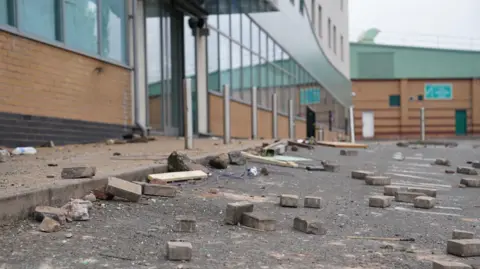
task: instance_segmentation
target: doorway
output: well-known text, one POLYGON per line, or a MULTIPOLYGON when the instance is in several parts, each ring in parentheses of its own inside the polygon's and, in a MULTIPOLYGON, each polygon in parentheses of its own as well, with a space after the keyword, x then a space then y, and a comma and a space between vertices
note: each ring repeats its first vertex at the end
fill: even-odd
POLYGON ((467 134, 467 115, 466 110, 456 110, 455 113, 455 132, 457 136, 462 136, 467 134))
POLYGON ((374 112, 370 111, 366 112, 363 112, 362 115, 362 136, 365 138, 373 138, 374 136, 374 112))
POLYGON ((317 137, 315 136, 316 122, 316 115, 315 111, 308 106, 306 108, 307 112, 306 110, 307 119, 306 117, 307 128, 306 133, 307 131, 307 138, 313 137, 317 137))

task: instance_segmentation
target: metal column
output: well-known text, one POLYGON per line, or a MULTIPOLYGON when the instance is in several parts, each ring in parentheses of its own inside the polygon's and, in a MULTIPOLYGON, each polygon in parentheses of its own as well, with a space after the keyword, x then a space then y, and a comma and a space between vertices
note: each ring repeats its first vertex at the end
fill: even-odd
POLYGON ((350 127, 350 137, 351 143, 355 143, 355 138, 354 115, 354 106, 350 106, 349 109, 350 127))
POLYGON ((225 84, 223 87, 224 108, 224 116, 223 114, 224 122, 224 144, 229 144, 230 142, 230 93, 229 86, 225 84))
POLYGON ((288 110, 289 128, 289 138, 291 139, 295 139, 295 130, 294 111, 294 104, 293 99, 289 99, 288 106, 288 110))
POLYGON ((275 91, 272 95, 272 133, 273 139, 277 139, 278 137, 278 113, 277 98, 277 94, 275 91))
POLYGON ((254 85, 251 89, 251 113, 252 133, 252 139, 257 139, 258 135, 258 127, 257 123, 258 119, 257 113, 258 109, 257 100, 257 89, 254 85))
POLYGON ((183 87, 184 91, 184 131, 185 145, 185 149, 193 149, 193 119, 192 102, 192 98, 191 79, 189 78, 185 78, 183 87))

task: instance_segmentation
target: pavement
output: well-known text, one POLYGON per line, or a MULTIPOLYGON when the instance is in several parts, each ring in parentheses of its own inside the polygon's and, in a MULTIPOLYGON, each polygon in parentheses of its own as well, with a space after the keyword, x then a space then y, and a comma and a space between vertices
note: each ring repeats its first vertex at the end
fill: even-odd
POLYGON ((0 228, 0 268, 197 268, 242 268, 283 269, 324 268, 328 269, 407 268, 423 269, 432 268, 431 260, 449 260, 480 265, 480 257, 460 258, 446 254, 446 244, 454 228, 476 232, 476 238, 480 238, 480 188, 458 188, 461 176, 457 174, 446 174, 444 169, 453 169, 469 160, 479 159, 479 149, 474 149, 471 141, 461 141, 456 148, 435 147, 401 148, 390 142, 370 143, 369 149, 359 150, 358 156, 341 156, 336 148, 317 147, 311 151, 304 149, 287 154, 313 159, 303 164, 317 164, 322 160, 340 163, 340 172, 309 172, 303 169, 261 165, 249 162, 246 167, 268 167, 269 175, 250 178, 243 176, 246 166, 231 166, 225 171, 215 170, 210 178, 201 182, 180 184, 181 192, 174 198, 165 199, 143 197, 140 203, 129 203, 116 200, 95 202, 90 221, 68 223, 60 232, 47 234, 38 231, 38 223, 28 220, 0 228), (369 186, 364 181, 349 178, 353 169, 373 170, 392 177, 392 184, 415 187, 432 187, 438 190, 436 207, 428 210, 415 209, 411 204, 394 202, 391 207, 384 209, 368 207, 368 196, 384 193, 383 187, 369 186), (263 232, 242 227, 225 225, 223 221, 227 202, 246 200, 253 201, 255 211, 266 213, 277 220, 276 231, 263 232), (165 243, 173 239, 186 239, 193 244, 193 259, 188 263, 166 261, 165 243), (309 195, 322 197, 324 204, 322 209, 300 208, 283 208, 278 205, 280 194, 296 194, 302 198, 309 195), (292 229, 293 219, 297 216, 319 219, 328 230, 327 235, 308 235, 292 229), (197 233, 177 233, 172 231, 175 215, 194 215, 197 220, 197 233), (402 238, 415 238, 414 242, 359 239, 349 239, 348 236, 402 238), (453 163, 451 168, 432 165, 435 158, 447 158, 453 163), (406 160, 398 161, 391 157, 397 152, 402 152, 406 160))
POLYGON ((174 150, 188 154, 192 158, 207 154, 214 154, 226 152, 236 149, 241 149, 252 146, 259 146, 264 141, 256 140, 237 140, 228 145, 223 145, 223 140, 199 139, 194 139, 194 150, 184 151, 184 138, 164 137, 157 137, 157 140, 146 143, 140 143, 117 145, 108 145, 104 143, 60 146, 52 148, 37 148, 37 154, 31 155, 13 156, 10 161, 0 164, 0 194, 11 194, 57 184, 62 182, 60 175, 63 167, 85 166, 95 166, 97 170, 97 177, 102 177, 135 168, 151 166, 157 164, 165 164, 168 156, 174 150))

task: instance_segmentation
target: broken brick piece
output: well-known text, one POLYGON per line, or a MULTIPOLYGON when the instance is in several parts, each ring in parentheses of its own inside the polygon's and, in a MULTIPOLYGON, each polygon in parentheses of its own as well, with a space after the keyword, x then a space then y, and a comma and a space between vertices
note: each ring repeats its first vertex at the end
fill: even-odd
POLYGON ((133 202, 137 202, 140 200, 142 193, 142 186, 119 178, 109 177, 107 185, 105 189, 105 192, 113 195, 133 202))

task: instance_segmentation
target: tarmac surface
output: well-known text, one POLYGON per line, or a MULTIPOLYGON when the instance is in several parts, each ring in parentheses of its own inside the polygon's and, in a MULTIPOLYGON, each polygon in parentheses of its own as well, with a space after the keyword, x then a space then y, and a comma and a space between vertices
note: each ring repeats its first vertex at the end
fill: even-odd
POLYGON ((319 147, 311 151, 305 149, 286 153, 313 159, 302 164, 317 164, 322 160, 340 163, 340 172, 309 172, 303 169, 267 166, 250 162, 245 166, 231 166, 226 171, 215 170, 213 176, 206 181, 180 184, 182 191, 173 199, 145 198, 139 203, 115 201, 96 201, 91 212, 91 221, 69 223, 59 232, 48 234, 37 231, 39 223, 28 220, 0 229, 0 268, 56 268, 238 268, 283 269, 324 268, 329 269, 398 268, 423 269, 432 268, 431 260, 449 260, 472 264, 480 264, 480 258, 460 258, 446 254, 446 245, 454 228, 476 232, 476 238, 480 238, 480 188, 458 188, 462 175, 445 173, 446 169, 456 170, 456 166, 468 166, 465 161, 479 159, 480 149, 474 149, 470 141, 461 141, 457 148, 431 147, 414 149, 397 147, 392 143, 371 143, 368 149, 358 149, 358 156, 339 156, 340 149, 319 147), (350 178, 351 171, 357 169, 372 170, 392 177, 392 185, 434 188, 438 190, 436 207, 430 210, 413 208, 413 204, 393 202, 391 207, 384 209, 368 207, 368 196, 384 193, 383 187, 367 186, 364 181, 350 178), (254 202, 254 211, 263 212, 277 219, 276 232, 263 232, 239 226, 230 226, 223 223, 227 202, 246 200, 254 202), (165 242, 173 239, 185 239, 193 244, 193 260, 185 263, 166 261, 165 242), (309 235, 293 230, 293 220, 297 215, 320 220, 328 230, 327 235, 309 235), (175 215, 194 215, 197 220, 197 233, 177 233, 172 231, 175 215), (297 208, 283 208, 278 205, 280 194, 295 194, 301 197, 301 206, 297 208), (322 209, 303 208, 303 197, 308 195, 323 197, 322 209), (269 175, 250 178, 243 175, 245 167, 268 167, 269 175), (415 238, 414 242, 359 239, 349 239, 347 236, 399 238, 415 238), (435 158, 448 158, 452 163, 451 167, 431 165, 435 158), (402 161, 392 159, 395 152, 402 152, 406 158, 402 161), (65 237, 69 233, 73 234, 71 238, 65 237))

